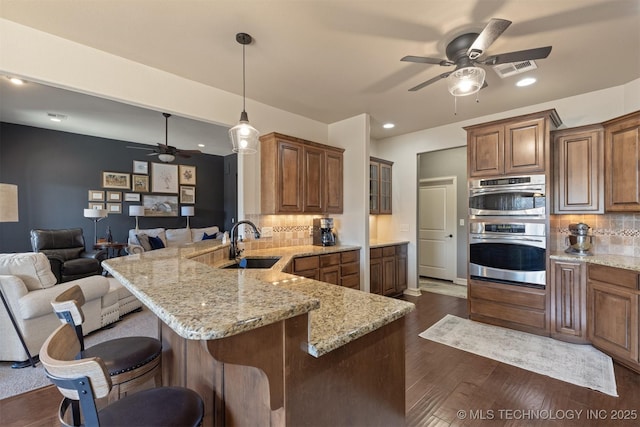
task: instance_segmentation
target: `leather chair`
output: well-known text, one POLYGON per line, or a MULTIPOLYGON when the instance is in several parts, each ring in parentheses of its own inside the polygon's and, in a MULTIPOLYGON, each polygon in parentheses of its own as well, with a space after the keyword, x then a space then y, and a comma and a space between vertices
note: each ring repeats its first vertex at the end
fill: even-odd
POLYGON ((30 231, 32 250, 36 252, 43 252, 49 260, 51 268, 59 283, 65 282, 93 275, 102 274, 102 269, 100 263, 108 257, 106 251, 89 252, 85 251, 85 242, 81 228, 53 230, 34 229, 30 231))
POLYGON ((112 386, 111 378, 103 361, 100 357, 75 358, 80 350, 80 345, 73 327, 66 322, 55 330, 43 345, 40 351, 40 358, 48 377, 58 388, 64 398, 59 408, 59 420, 63 426, 80 426, 83 419, 85 426, 170 426, 200 426, 204 415, 204 406, 202 398, 195 391, 181 387, 159 387, 137 392, 97 410, 96 400, 108 396, 112 386), (69 421, 69 407, 72 417, 69 421))

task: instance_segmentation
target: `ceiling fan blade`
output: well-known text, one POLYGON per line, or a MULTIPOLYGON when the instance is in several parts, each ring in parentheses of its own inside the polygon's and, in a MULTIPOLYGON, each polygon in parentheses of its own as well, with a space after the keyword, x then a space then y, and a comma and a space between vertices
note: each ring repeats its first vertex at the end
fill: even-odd
POLYGON ((421 89, 431 84, 448 77, 451 73, 452 72, 447 72, 439 75, 416 86, 412 88, 409 89, 409 91, 416 91, 421 89))
POLYGON ((508 20, 492 18, 469 48, 466 55, 471 59, 474 60, 481 56, 508 27, 512 22, 508 20))
POLYGON ((417 63, 431 64, 445 66, 450 66, 456 64, 450 61, 435 58, 425 57, 413 56, 409 55, 402 58, 401 61, 417 63))
POLYGON ((179 149, 175 151, 178 153, 195 154, 201 154, 201 151, 199 150, 185 150, 179 149))
POLYGON ((155 150, 155 148, 135 147, 137 146, 126 146, 126 148, 135 149, 145 150, 152 151, 150 150, 155 150))
POLYGON ((543 47, 506 53, 494 55, 490 56, 483 60, 478 62, 488 65, 493 65, 531 60, 542 59, 546 58, 550 53, 552 49, 552 45, 551 46, 543 47))
POLYGON ((155 156, 160 154, 158 152, 155 152, 147 154, 149 156, 155 156))

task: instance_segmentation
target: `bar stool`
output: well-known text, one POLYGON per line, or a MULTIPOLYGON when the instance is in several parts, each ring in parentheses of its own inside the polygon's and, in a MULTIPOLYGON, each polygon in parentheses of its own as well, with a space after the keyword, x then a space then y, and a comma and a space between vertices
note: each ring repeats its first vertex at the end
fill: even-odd
POLYGON ((83 420, 86 427, 109 426, 201 426, 204 413, 203 401, 197 393, 189 389, 180 387, 158 387, 134 393, 106 406, 98 411, 96 407, 96 400, 111 395, 112 381, 104 361, 98 357, 75 359, 80 350, 80 345, 73 327, 69 324, 62 324, 47 338, 40 351, 40 359, 48 377, 58 388, 64 398, 59 409, 59 421, 66 426, 80 426, 83 420), (70 417, 67 412, 69 407, 74 408, 70 417), (67 423, 71 417, 72 424, 67 423))
POLYGON ((126 337, 109 340, 85 349, 82 327, 84 316, 81 306, 86 302, 81 288, 76 285, 63 292, 51 303, 55 312, 62 322, 70 324, 75 330, 80 349, 79 357, 84 358, 99 357, 104 363, 111 378, 112 387, 107 402, 112 402, 121 398, 131 390, 153 379, 156 387, 161 386, 161 379, 160 358, 162 350, 162 344, 158 339, 147 337, 126 337))

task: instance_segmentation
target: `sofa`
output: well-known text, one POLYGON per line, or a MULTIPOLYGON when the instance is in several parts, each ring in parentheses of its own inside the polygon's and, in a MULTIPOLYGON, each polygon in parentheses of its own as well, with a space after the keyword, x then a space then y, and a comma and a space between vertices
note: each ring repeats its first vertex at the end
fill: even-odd
MULTIPOLYGON (((24 253, 0 254, 0 290, 3 294, 32 356, 37 355, 46 338, 60 325, 60 321, 55 314, 50 303, 56 296, 75 285, 79 285, 84 293, 86 301, 82 308, 85 315, 83 330, 85 335, 119 320, 122 315, 141 307, 141 303, 133 296, 114 278, 95 275, 58 284, 45 253, 24 253)), ((0 360, 20 362, 29 359, 14 329, 5 307, 0 305, 0 360)))
POLYGON ((217 226, 202 228, 191 228, 169 229, 161 228, 129 230, 127 252, 130 254, 136 254, 155 249, 147 241, 148 237, 159 238, 162 243, 163 247, 178 247, 187 244, 203 240, 205 235, 210 238, 222 239, 222 234, 217 226))

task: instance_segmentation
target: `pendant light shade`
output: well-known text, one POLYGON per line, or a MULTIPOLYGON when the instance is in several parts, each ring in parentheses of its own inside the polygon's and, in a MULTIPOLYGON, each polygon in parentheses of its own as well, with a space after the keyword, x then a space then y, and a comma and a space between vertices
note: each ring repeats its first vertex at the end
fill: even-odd
POLYGON ((235 40, 243 46, 243 110, 238 124, 229 130, 229 135, 233 145, 233 152, 241 154, 252 154, 257 152, 259 132, 249 123, 248 116, 245 109, 245 45, 252 43, 252 38, 249 34, 243 33, 238 33, 235 40))
POLYGON ((447 79, 448 89, 453 96, 467 96, 478 92, 483 86, 486 72, 483 68, 470 66, 468 67, 460 68, 451 73, 447 79))

